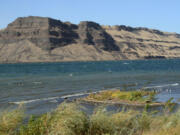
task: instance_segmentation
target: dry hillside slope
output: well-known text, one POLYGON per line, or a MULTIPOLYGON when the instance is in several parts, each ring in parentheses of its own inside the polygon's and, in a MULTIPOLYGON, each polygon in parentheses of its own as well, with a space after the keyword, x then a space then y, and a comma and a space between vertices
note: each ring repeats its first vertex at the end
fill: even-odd
POLYGON ((144 28, 134 28, 121 25, 117 26, 102 26, 94 22, 84 21, 77 25, 73 24, 69 22, 64 22, 50 18, 29 16, 30 17, 22 17, 18 18, 13 22, 8 25, 6 29, 0 30, 0 63, 23 62, 46 62, 69 61, 85 61, 108 60, 137 59, 162 58, 175 58, 180 57, 180 35, 175 33, 162 32, 157 30, 150 29, 144 28))

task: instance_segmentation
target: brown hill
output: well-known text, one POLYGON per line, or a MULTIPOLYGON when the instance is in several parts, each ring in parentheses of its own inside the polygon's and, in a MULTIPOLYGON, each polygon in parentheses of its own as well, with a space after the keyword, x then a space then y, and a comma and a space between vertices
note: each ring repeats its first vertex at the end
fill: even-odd
POLYGON ((65 61, 80 61, 103 60, 112 60, 133 59, 156 58, 173 58, 180 57, 180 35, 175 33, 171 33, 163 32, 156 30, 144 28, 134 28, 121 25, 122 26, 102 26, 94 22, 90 22, 86 21, 82 22, 78 25, 73 24, 69 22, 63 22, 54 19, 41 17, 35 17, 31 16, 29 17, 17 18, 16 20, 8 25, 6 29, 0 30, 0 62, 42 62, 65 61))

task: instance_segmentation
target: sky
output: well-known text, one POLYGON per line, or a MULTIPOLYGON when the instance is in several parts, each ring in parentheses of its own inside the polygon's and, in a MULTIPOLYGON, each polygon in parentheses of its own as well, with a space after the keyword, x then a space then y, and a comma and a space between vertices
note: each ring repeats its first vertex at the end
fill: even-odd
POLYGON ((157 29, 169 32, 175 32, 180 33, 180 0, 0 0, 0 29, 5 28, 10 22, 14 21, 17 17, 36 16, 49 17, 63 21, 69 21, 73 23, 77 24, 81 21, 94 21, 100 24, 105 25, 125 25, 135 27, 146 27, 150 28, 157 29))

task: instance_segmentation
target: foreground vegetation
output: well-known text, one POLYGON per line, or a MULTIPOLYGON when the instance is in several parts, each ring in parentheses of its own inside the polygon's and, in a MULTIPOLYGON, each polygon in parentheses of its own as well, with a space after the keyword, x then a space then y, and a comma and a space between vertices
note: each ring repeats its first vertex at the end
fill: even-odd
POLYGON ((137 91, 138 90, 134 91, 129 91, 113 90, 105 90, 107 91, 102 91, 97 93, 93 93, 86 97, 87 98, 96 100, 101 101, 109 100, 130 102, 144 103, 148 102, 152 102, 154 101, 154 97, 156 94, 156 92, 154 91, 147 91, 143 90, 137 91))
POLYGON ((117 112, 115 113, 111 112, 107 112, 104 108, 100 108, 96 109, 92 115, 88 115, 83 112, 81 106, 74 103, 62 103, 57 109, 50 113, 47 113, 37 117, 33 116, 28 119, 28 121, 24 121, 23 109, 21 108, 11 111, 6 111, 0 114, 0 135, 178 135, 180 132, 180 110, 175 113, 165 113, 162 115, 156 115, 152 112, 147 112, 145 109, 143 112, 133 111, 133 110, 117 112))

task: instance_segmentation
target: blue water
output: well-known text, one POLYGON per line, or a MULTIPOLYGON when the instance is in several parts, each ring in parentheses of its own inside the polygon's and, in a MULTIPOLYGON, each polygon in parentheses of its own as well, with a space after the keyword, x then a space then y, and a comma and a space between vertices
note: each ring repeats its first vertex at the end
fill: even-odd
POLYGON ((155 88, 161 93, 157 97, 159 101, 167 101, 170 97, 174 97, 174 101, 178 102, 178 100, 180 97, 180 59, 171 59, 167 60, 163 59, 161 60, 136 60, 132 61, 128 60, 124 61, 112 61, 90 62, 73 62, 51 63, 38 63, 4 64, 0 64, 0 111, 10 107, 15 107, 22 103, 24 103, 29 114, 39 114, 45 112, 50 111, 56 107, 60 103, 64 100, 64 97, 73 97, 80 96, 93 91, 97 91, 107 89, 114 89, 118 88, 122 89, 126 86, 130 86, 127 88, 140 88, 144 87, 155 88))

